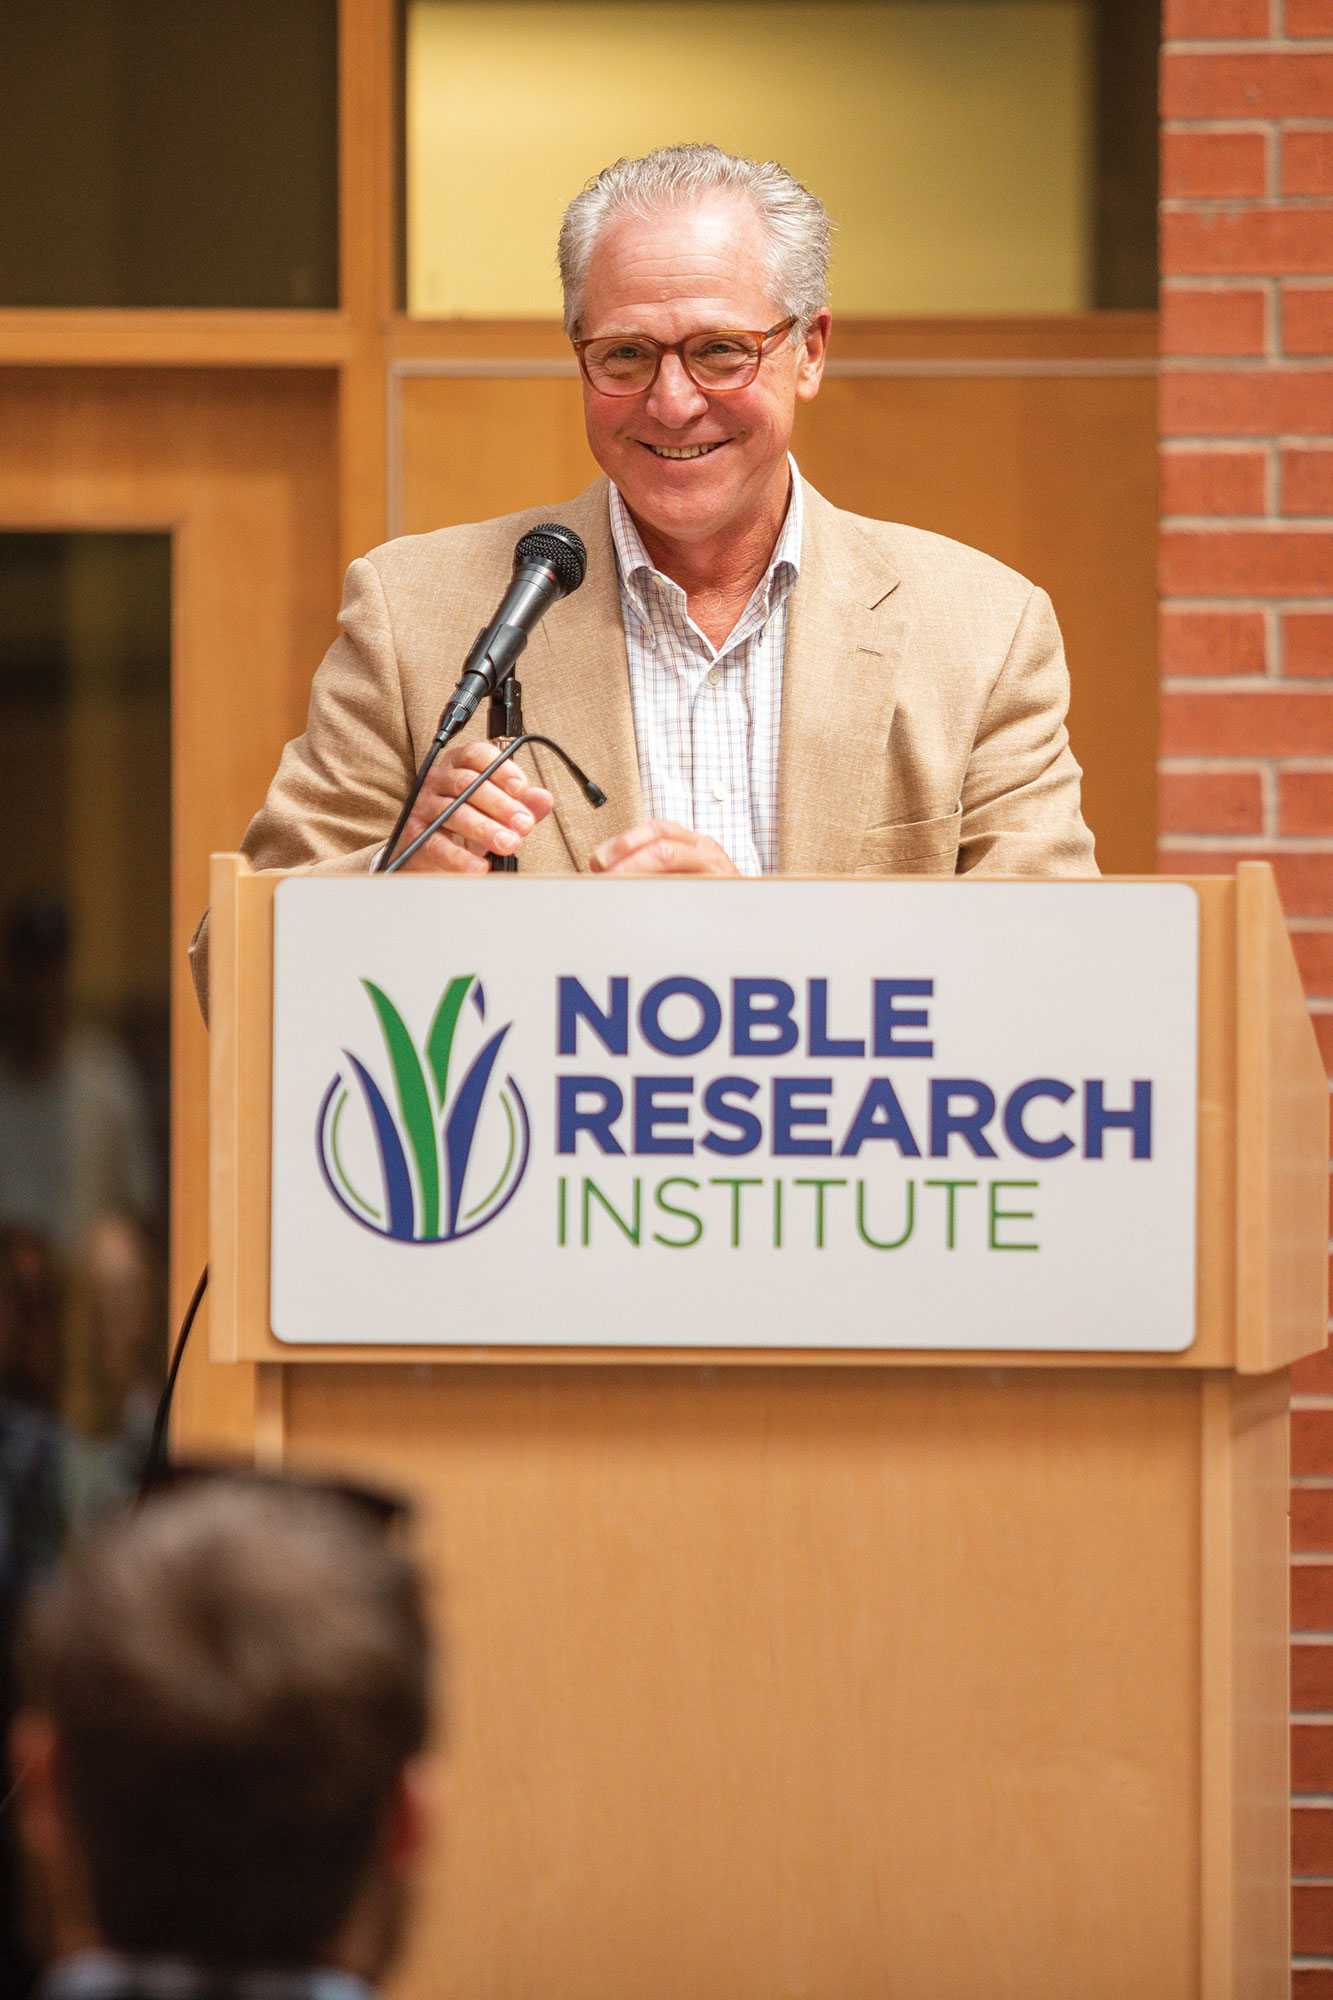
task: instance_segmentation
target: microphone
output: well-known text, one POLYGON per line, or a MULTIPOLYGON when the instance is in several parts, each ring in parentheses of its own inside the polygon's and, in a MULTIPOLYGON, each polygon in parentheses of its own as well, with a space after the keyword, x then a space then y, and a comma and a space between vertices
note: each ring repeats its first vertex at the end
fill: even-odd
POLYGON ((443 710, 435 741, 440 747, 468 722, 483 698, 491 695, 511 672, 536 625, 553 604, 580 587, 586 573, 587 551, 579 535, 560 523, 543 523, 528 531, 515 546, 513 579, 492 621, 479 634, 467 658, 459 683, 443 710))

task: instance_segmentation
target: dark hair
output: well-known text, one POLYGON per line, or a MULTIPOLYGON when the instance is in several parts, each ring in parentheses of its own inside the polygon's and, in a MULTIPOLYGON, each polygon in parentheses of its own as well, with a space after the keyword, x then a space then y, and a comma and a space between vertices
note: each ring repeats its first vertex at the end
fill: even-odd
POLYGON ((59 1781, 71 1828, 86 1861, 95 1915, 107 1944, 123 1952, 173 1955, 218 1970, 309 1965, 332 1943, 366 1875, 385 1807, 403 1765, 423 1745, 427 1723, 428 1646, 416 1571, 402 1550, 348 1500, 275 1481, 212 1479, 158 1495, 90 1538, 29 1608, 19 1650, 21 1698, 50 1716, 56 1734, 59 1781))

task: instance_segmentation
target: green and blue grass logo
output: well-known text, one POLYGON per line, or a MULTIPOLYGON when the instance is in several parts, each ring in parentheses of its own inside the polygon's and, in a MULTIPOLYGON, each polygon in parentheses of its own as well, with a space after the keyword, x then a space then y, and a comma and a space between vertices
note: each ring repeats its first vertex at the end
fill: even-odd
POLYGON ((498 1217, 521 1183, 529 1157, 530 1125, 523 1098, 513 1076, 500 1074, 500 1055, 512 1022, 485 1037, 486 996, 476 974, 448 981, 420 1048, 390 996, 368 979, 361 982, 377 1017, 391 1084, 386 1089, 358 1055, 344 1049, 347 1067, 336 1072, 321 1102, 317 1124, 317 1151, 325 1183, 342 1209, 363 1227, 399 1243, 448 1243, 474 1234, 498 1217))

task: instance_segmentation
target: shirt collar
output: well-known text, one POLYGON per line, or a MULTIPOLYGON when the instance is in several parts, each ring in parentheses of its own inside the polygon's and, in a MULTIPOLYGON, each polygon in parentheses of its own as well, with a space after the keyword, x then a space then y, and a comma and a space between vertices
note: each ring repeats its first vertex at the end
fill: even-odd
POLYGON ((284 1971, 225 1973, 208 1972, 176 1959, 126 1956, 104 1949, 80 1951, 51 1967, 38 1988, 37 2000, 350 2000, 375 2000, 371 1988, 355 1975, 327 1967, 295 1972, 284 1971))
MULTIPOLYGON (((626 597, 645 622, 649 622, 642 592, 644 584, 653 579, 663 588, 683 595, 675 584, 655 568, 620 491, 613 481, 608 481, 610 524, 622 597, 626 597)), ((761 585, 772 599, 776 587, 791 586, 799 575, 803 542, 803 484, 794 458, 788 453, 791 484, 789 503, 783 526, 761 585)))

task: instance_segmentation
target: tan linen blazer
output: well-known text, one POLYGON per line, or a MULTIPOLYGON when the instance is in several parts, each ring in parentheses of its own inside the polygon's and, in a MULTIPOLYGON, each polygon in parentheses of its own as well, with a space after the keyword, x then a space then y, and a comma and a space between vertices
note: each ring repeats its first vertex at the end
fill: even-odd
MULTIPOLYGON (((1069 683, 1058 626, 1047 594, 993 559, 938 535, 837 510, 807 484, 800 578, 791 595, 781 705, 778 802, 780 871, 787 874, 1094 875, 1093 842, 1079 811, 1080 774, 1065 728, 1069 683)), ((305 735, 291 742, 242 846, 255 868, 363 873, 386 838, 474 638, 508 586, 516 540, 540 519, 565 521, 586 542, 589 568, 581 590, 551 608, 518 664, 526 726, 558 740, 608 795, 605 807, 592 809, 556 757, 539 748, 521 754, 556 804, 519 850, 522 873, 556 875, 585 871, 591 849, 644 818, 606 479, 566 504, 392 541, 350 566, 336 640, 315 675, 305 735)), ((201 999, 206 991, 206 923, 190 948, 201 999)), ((467 734, 484 731, 485 703, 467 734)))

